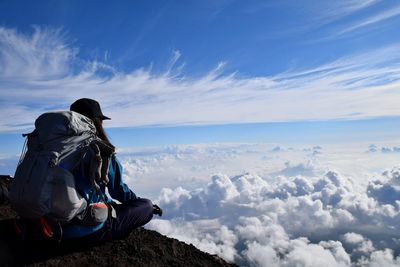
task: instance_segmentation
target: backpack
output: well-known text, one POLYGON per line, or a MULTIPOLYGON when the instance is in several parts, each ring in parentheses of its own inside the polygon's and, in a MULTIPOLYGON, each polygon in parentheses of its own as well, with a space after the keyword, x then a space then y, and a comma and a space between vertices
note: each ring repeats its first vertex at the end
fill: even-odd
POLYGON ((98 182, 108 183, 107 175, 109 160, 111 153, 105 158, 101 153, 107 145, 97 137, 95 126, 89 118, 73 111, 45 112, 35 120, 35 130, 27 135, 27 150, 21 156, 9 194, 9 200, 12 208, 23 218, 36 219, 44 218, 60 223, 67 223, 76 217, 82 219, 90 205, 89 200, 84 198, 77 190, 73 173, 75 169, 80 167, 86 154, 91 152, 90 173, 88 177, 95 190, 101 191, 98 182))

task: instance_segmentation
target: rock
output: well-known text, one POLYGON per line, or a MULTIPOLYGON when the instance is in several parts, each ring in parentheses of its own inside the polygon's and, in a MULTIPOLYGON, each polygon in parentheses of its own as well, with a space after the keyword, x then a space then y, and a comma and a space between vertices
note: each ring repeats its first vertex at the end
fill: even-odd
POLYGON ((191 245, 186 244, 180 241, 162 235, 154 231, 139 228, 135 230, 125 239, 109 242, 94 244, 75 244, 40 242, 28 242, 4 240, 4 231, 10 231, 7 228, 7 219, 15 217, 15 213, 7 207, 0 207, 0 241, 0 266, 21 266, 25 265, 32 266, 237 266, 228 263, 216 255, 211 255, 201 251, 191 245))

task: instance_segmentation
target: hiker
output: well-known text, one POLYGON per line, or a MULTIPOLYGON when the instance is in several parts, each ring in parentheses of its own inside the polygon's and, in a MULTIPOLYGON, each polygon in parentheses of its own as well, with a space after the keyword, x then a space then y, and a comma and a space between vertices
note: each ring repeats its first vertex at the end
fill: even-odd
MULTIPOLYGON (((153 205, 151 201, 147 199, 137 197, 133 191, 123 182, 122 175, 122 167, 114 152, 112 153, 108 171, 108 181, 107 185, 100 188, 105 195, 105 188, 107 188, 108 192, 112 198, 122 203, 118 204, 109 198, 107 201, 110 205, 111 210, 108 220, 110 221, 103 224, 91 226, 81 225, 79 222, 74 225, 73 221, 70 225, 64 226, 63 232, 64 238, 69 238, 84 237, 85 239, 100 240, 110 240, 119 239, 127 235, 134 229, 144 225, 152 219, 153 214, 162 215, 162 211, 157 205, 153 205)), ((103 127, 103 120, 110 120, 110 118, 103 115, 99 103, 93 99, 83 98, 76 101, 70 106, 70 110, 81 114, 92 120, 95 126, 98 137, 102 140, 114 150, 114 147, 107 136, 103 127)), ((76 184, 78 191, 84 191, 91 187, 88 182, 88 177, 81 177, 89 174, 86 172, 79 171, 79 173, 74 173, 76 184)))
POLYGON ((154 214, 161 216, 163 210, 147 199, 137 197, 133 191, 122 181, 122 167, 115 154, 115 148, 107 136, 103 127, 103 121, 111 119, 103 115, 99 103, 93 99, 83 98, 74 102, 70 107, 70 111, 60 111, 43 113, 35 122, 35 131, 25 135, 27 139, 26 152, 22 154, 11 187, 9 197, 11 206, 22 219, 14 222, 16 232, 24 238, 26 234, 39 232, 51 240, 62 240, 103 241, 119 239, 125 237, 134 229, 144 225, 150 221, 154 214), (106 194, 106 189, 111 197, 106 194))

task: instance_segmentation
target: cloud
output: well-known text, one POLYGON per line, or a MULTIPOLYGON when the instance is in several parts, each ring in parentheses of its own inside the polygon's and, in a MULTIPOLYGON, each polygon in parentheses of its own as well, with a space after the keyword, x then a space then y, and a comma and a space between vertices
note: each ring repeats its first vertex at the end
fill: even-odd
POLYGON ((400 152, 400 147, 394 147, 390 148, 386 147, 382 147, 381 150, 384 154, 385 153, 398 152, 396 153, 400 152))
POLYGON ((329 249, 332 242, 322 242, 319 244, 309 244, 307 240, 303 239, 299 239, 293 242, 293 250, 289 252, 286 258, 283 262, 283 266, 323 266, 348 266, 350 261, 348 257, 342 257, 342 255, 346 255, 340 243, 336 244, 340 251, 340 255, 335 254, 329 249))
POLYGON ((214 254, 223 255, 226 260, 233 261, 236 256, 237 256, 234 247, 237 242, 237 238, 235 234, 225 226, 221 226, 217 220, 200 220, 190 223, 180 220, 169 221, 163 220, 152 220, 157 223, 157 230, 164 234, 177 238, 182 241, 189 243, 196 244, 196 247, 204 251, 214 254), (213 229, 211 234, 210 229, 213 229))
POLYGON ((372 181, 369 184, 367 189, 368 191, 368 195, 372 197, 382 204, 389 204, 395 207, 400 207, 400 169, 396 168, 390 171, 385 171, 381 179, 380 180, 372 181))
POLYGON ((360 0, 351 0, 349 1, 338 1, 316 2, 312 1, 292 2, 281 2, 267 3, 263 2, 247 6, 244 10, 244 12, 249 14, 258 12, 270 8, 278 8, 292 9, 292 14, 298 14, 312 21, 309 26, 314 28, 340 19, 346 16, 349 16, 355 13, 359 12, 380 2, 380 0, 368 0, 364 1, 360 0))
POLYGON ((389 249, 386 249, 382 251, 376 251, 371 254, 371 260, 369 264, 371 267, 386 266, 391 267, 400 266, 400 258, 399 256, 395 257, 393 254, 393 251, 389 249))
POLYGON ((350 1, 324 1, 316 3, 312 1, 301 1, 296 4, 291 3, 284 8, 288 9, 292 8, 295 15, 304 17, 299 23, 292 25, 297 29, 306 32, 316 31, 324 28, 321 33, 323 37, 315 39, 310 42, 321 41, 329 41, 333 39, 337 39, 351 36, 363 29, 369 31, 382 28, 388 26, 385 22, 398 16, 400 11, 400 7, 396 2, 390 3, 379 0, 369 0, 367 1, 354 0, 350 1))
POLYGON ((349 233, 344 234, 342 240, 343 238, 344 245, 349 252, 353 259, 359 259, 362 257, 366 257, 375 251, 376 249, 373 245, 372 241, 366 238, 359 234, 353 232, 349 232, 349 233))
POLYGON ((390 147, 387 146, 379 147, 373 144, 371 144, 368 148, 367 152, 374 153, 379 151, 383 153, 399 153, 400 151, 400 147, 396 146, 390 147))
MULTIPOLYGON (((384 263, 395 266, 399 265, 399 258, 395 256, 399 251, 400 236, 396 234, 399 230, 400 217, 398 196, 394 195, 391 199, 387 199, 387 191, 381 192, 386 187, 397 191, 399 170, 395 168, 390 171, 383 172, 378 181, 372 177, 368 185, 364 187, 358 181, 332 170, 325 172, 292 173, 288 175, 280 174, 273 179, 264 178, 252 173, 230 176, 223 174, 214 175, 205 186, 188 191, 182 187, 163 189, 157 201, 166 211, 166 218, 151 221, 150 228, 200 246, 211 253, 217 253, 229 260, 243 265, 258 266, 350 266, 354 265, 371 266, 384 263), (218 229, 226 234, 221 234, 218 229)), ((267 149, 271 154, 277 153, 267 149)), ((363 154, 368 157, 374 154, 363 154)))
POLYGON ((0 27, 0 76, 2 81, 14 81, 20 79, 28 79, 37 81, 61 78, 69 74, 70 69, 70 65, 76 58, 78 50, 67 46, 65 34, 59 29, 45 28, 34 26, 32 34, 27 35, 12 29, 0 27))
MULTIPOLYGON (((312 18, 314 18, 315 22, 320 24, 318 25, 330 23, 341 19, 344 17, 353 15, 370 7, 375 5, 381 1, 379 0, 369 0, 365 1, 359 0, 353 0, 349 1, 345 1, 323 2, 317 3, 310 2, 312 3, 309 8, 308 12, 312 14, 312 18)), ((300 4, 303 5, 303 3, 300 4)))
POLYGON ((310 176, 314 175, 314 167, 312 162, 310 161, 305 164, 303 163, 299 163, 298 165, 294 165, 289 161, 287 162, 285 162, 285 168, 278 173, 286 176, 290 176, 301 175, 310 176))
POLYGON ((397 6, 391 7, 378 13, 368 17, 356 22, 342 30, 338 32, 337 31, 337 35, 341 35, 358 30, 361 28, 365 28, 365 27, 373 25, 400 15, 400 7, 398 4, 397 6))
POLYGON ((200 144, 196 145, 179 145, 149 148, 124 149, 117 151, 124 167, 124 172, 128 181, 132 182, 135 189, 151 195, 157 195, 163 187, 177 187, 182 184, 189 184, 189 190, 193 189, 207 182, 211 175, 222 172, 229 175, 234 175, 240 173, 245 173, 251 170, 262 170, 272 168, 276 171, 282 167, 284 163, 279 159, 279 155, 276 159, 277 163, 272 165, 266 165, 266 151, 270 150, 273 145, 263 144, 200 144), (139 181, 147 181, 143 184, 139 181))
MULTIPOLYGON (((147 227, 195 245, 205 251, 219 255, 242 266, 288 266, 321 264, 329 266, 371 266, 379 264, 398 264, 398 257, 400 240, 399 229, 400 224, 398 188, 399 168, 387 168, 398 163, 398 155, 394 153, 365 153, 366 144, 362 143, 354 148, 345 143, 342 147, 323 145, 324 153, 316 158, 310 153, 318 146, 297 146, 277 152, 272 151, 278 144, 227 144, 185 145, 148 148, 124 149, 117 154, 124 164, 125 180, 138 196, 150 198, 164 209, 165 213, 161 219, 154 219, 147 227), (290 167, 299 167, 299 171, 286 174, 279 172, 285 169, 286 161, 290 167), (388 188, 397 194, 387 194, 388 188), (318 256, 319 261, 310 261, 318 256)), ((378 144, 383 147, 391 147, 393 144, 378 144)))
POLYGON ((373 153, 378 151, 378 147, 374 144, 373 144, 369 145, 369 146, 367 151, 373 153))
POLYGON ((30 128, 33 124, 34 119, 44 111, 68 108, 71 102, 80 97, 96 97, 102 104, 105 111, 113 120, 109 122, 111 127, 121 127, 159 125, 213 124, 313 120, 368 118, 383 116, 398 116, 400 112, 397 102, 400 73, 397 66, 399 44, 342 58, 310 69, 289 71, 273 76, 244 77, 237 73, 225 74, 222 63, 207 73, 194 77, 186 76, 183 69, 174 67, 180 55, 179 51, 175 52, 165 73, 153 73, 150 68, 140 68, 124 73, 100 61, 89 61, 79 58, 78 49, 71 46, 66 40, 65 34, 58 30, 36 27, 31 34, 22 33, 12 29, 1 27, 0 36, 1 65, 0 80, 0 96, 3 102, 0 112, 9 115, 0 121, 0 131, 13 131, 30 128))

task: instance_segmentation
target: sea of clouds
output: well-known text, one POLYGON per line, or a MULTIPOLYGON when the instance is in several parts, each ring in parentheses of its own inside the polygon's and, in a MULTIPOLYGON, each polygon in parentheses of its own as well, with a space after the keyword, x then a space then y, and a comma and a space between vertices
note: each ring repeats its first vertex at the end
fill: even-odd
POLYGON ((375 145, 361 145, 289 147, 267 144, 214 144, 210 145, 186 145, 137 150, 120 150, 119 155, 123 162, 128 184, 141 196, 151 198, 165 210, 165 215, 150 222, 147 227, 166 235, 193 244, 198 248, 244 266, 400 266, 400 167, 400 155, 393 144, 375 145), (389 154, 384 148, 392 148, 389 154))

